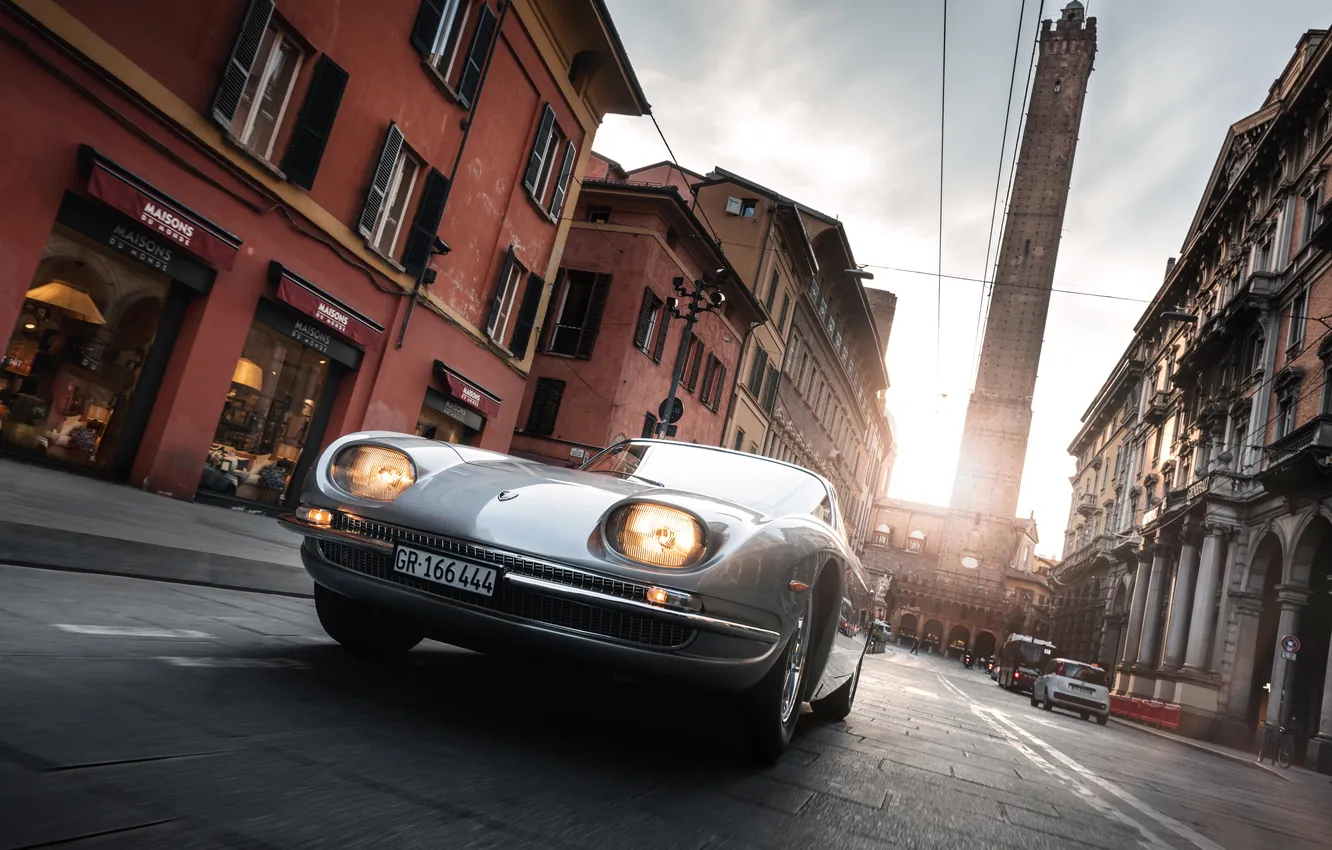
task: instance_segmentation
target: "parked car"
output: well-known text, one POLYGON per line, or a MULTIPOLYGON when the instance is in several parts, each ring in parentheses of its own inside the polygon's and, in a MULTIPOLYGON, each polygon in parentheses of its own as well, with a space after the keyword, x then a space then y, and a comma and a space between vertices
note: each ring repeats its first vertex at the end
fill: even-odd
POLYGON ((1099 725, 1107 725, 1110 709, 1110 702, 1105 671, 1099 666, 1069 659, 1057 658, 1051 660, 1042 674, 1035 680, 1031 696, 1032 707, 1039 705, 1048 711, 1058 707, 1077 712, 1084 721, 1094 715, 1099 725))
POLYGON ((611 446, 576 471, 464 446, 387 432, 363 432, 338 439, 319 456, 306 480, 299 509, 281 521, 304 537, 302 561, 314 579, 316 612, 328 635, 353 652, 383 658, 406 653, 425 637, 480 650, 549 654, 573 663, 650 676, 740 696, 759 760, 773 762, 789 743, 804 700, 820 715, 840 719, 850 713, 868 634, 846 626, 856 617, 848 596, 868 592, 858 560, 847 542, 833 489, 825 479, 800 467, 747 453, 669 441, 631 440, 611 446))

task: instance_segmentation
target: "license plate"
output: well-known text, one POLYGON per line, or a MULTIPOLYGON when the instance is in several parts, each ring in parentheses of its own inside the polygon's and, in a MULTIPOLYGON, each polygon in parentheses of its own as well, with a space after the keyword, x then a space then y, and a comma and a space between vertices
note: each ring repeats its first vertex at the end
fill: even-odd
POLYGON ((485 596, 493 596, 499 572, 494 568, 480 565, 450 556, 398 545, 395 549, 394 566, 395 571, 453 588, 485 596))
POLYGON ((1072 685, 1071 688, 1075 692, 1087 694, 1093 694, 1093 689, 1089 687, 1080 685, 1072 685))

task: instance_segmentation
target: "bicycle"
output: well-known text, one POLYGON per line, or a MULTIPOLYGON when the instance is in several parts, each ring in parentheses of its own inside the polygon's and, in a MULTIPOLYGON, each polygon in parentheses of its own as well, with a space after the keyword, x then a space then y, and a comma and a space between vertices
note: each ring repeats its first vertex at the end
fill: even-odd
POLYGON ((1258 755, 1259 765, 1266 759, 1269 747, 1272 751, 1272 761, 1284 769, 1288 769, 1293 761, 1296 744, 1296 737, 1294 732, 1284 726, 1274 726, 1268 725, 1261 737, 1258 755))

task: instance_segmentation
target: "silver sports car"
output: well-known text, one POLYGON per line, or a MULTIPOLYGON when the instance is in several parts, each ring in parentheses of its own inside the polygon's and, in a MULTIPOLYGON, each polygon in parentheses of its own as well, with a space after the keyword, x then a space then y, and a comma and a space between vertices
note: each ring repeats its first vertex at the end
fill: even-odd
POLYGON ((846 717, 855 695, 865 643, 848 597, 866 589, 858 560, 847 544, 833 489, 824 479, 800 467, 749 454, 671 441, 633 440, 611 446, 574 471, 496 453, 389 432, 363 432, 340 438, 322 453, 307 479, 300 508, 281 521, 304 537, 303 562, 314 579, 317 613, 329 636, 354 652, 381 657, 404 653, 426 637, 478 650, 553 653, 566 659, 740 695, 760 760, 772 761, 786 748, 805 700, 819 716, 846 717))

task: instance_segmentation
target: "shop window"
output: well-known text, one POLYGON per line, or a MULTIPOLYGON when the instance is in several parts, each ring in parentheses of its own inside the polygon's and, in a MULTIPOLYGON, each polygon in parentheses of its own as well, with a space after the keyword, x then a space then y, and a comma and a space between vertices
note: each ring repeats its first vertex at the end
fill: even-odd
POLYGON ((599 331, 611 282, 611 275, 582 271, 571 270, 564 272, 551 302, 553 324, 549 330, 548 353, 587 359, 591 357, 599 331))
POLYGON ((553 435, 563 393, 566 386, 566 381, 550 378, 539 378, 536 383, 532 404, 523 432, 538 435, 553 435))
POLYGON ((230 133, 241 144, 264 160, 270 160, 279 129, 290 98, 303 57, 302 49, 277 23, 270 18, 255 58, 247 76, 238 105, 230 126, 230 133))
POLYGON ((328 354, 304 345, 257 320, 251 326, 234 372, 200 484, 201 492, 218 493, 249 501, 271 504, 282 503, 293 483, 295 469, 304 450, 318 451, 317 440, 311 440, 311 427, 329 376, 328 354))
POLYGON ((0 358, 0 448, 99 471, 112 471, 118 452, 136 437, 127 431, 130 407, 158 329, 170 287, 169 279, 103 252, 97 244, 58 224, 52 231, 12 332, 0 358))
POLYGON ((529 157, 528 166, 524 176, 524 186, 532 199, 554 221, 560 216, 566 196, 577 148, 556 122, 553 107, 549 104, 545 104, 529 157))
POLYGON ((476 94, 485 60, 495 29, 496 17, 487 4, 476 0, 423 0, 410 38, 437 77, 464 107, 469 107, 476 94), (463 44, 469 45, 464 52, 463 44))

